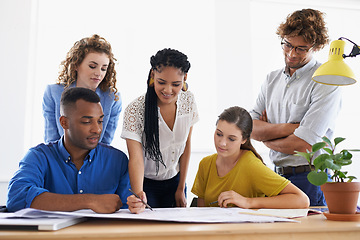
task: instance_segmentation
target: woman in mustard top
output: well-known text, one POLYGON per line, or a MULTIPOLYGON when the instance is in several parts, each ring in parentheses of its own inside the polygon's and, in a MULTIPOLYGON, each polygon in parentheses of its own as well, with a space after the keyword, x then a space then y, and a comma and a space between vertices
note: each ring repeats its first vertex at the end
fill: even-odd
POLYGON ((244 109, 236 106, 227 109, 220 115, 217 121, 214 137, 214 141, 217 153, 206 157, 200 163, 192 191, 198 198, 197 204, 199 207, 220 206, 220 207, 235 206, 243 208, 307 208, 309 205, 309 199, 305 194, 288 180, 275 173, 263 163, 261 158, 252 145, 250 141, 250 137, 252 130, 252 120, 250 114, 244 109))

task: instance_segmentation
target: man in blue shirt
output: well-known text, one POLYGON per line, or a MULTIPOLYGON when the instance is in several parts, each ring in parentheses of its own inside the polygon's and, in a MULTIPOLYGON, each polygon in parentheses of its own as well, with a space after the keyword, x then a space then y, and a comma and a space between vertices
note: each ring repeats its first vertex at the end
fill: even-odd
POLYGON ((312 185, 306 178, 311 169, 305 158, 294 156, 295 151, 302 151, 311 150, 311 145, 322 141, 322 137, 326 136, 331 139, 333 135, 336 119, 341 107, 341 95, 339 87, 323 85, 312 81, 312 75, 321 64, 313 58, 313 53, 323 48, 328 42, 327 29, 321 12, 313 9, 302 9, 293 13, 287 17, 286 21, 278 26, 277 33, 280 37, 286 66, 269 74, 261 89, 254 107, 250 113, 253 119, 253 127, 252 138, 263 142, 270 150, 270 158, 276 166, 276 172, 285 177, 307 194, 310 200, 310 205, 314 206, 321 205, 326 205, 323 194, 318 186, 312 185))
POLYGON ((69 88, 62 94, 60 111, 61 111, 60 123, 64 130, 64 135, 57 141, 46 144, 41 144, 29 150, 19 165, 19 169, 9 183, 7 205, 8 211, 16 211, 28 207, 45 210, 56 211, 73 211, 81 209, 90 209, 99 213, 111 213, 123 208, 127 208, 126 200, 129 195, 128 157, 121 151, 99 142, 102 130, 102 123, 104 116, 99 97, 94 91, 84 88, 69 88))

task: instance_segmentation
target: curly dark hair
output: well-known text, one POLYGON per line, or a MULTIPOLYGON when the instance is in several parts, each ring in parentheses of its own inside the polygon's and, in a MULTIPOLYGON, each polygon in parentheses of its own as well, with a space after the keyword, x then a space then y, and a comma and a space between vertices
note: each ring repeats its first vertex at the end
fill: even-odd
POLYGON ((144 139, 143 146, 145 150, 145 156, 152 160, 156 162, 156 174, 158 174, 159 168, 159 163, 163 164, 166 167, 161 154, 159 146, 159 134, 158 115, 157 96, 153 86, 149 86, 151 76, 151 72, 154 70, 161 72, 162 68, 170 66, 179 69, 182 73, 186 74, 189 70, 191 65, 186 55, 176 50, 168 48, 158 51, 155 55, 150 58, 151 68, 148 75, 147 84, 148 88, 145 97, 145 109, 144 132, 144 139))
POLYGON ((77 73, 76 69, 82 62, 87 54, 91 52, 104 53, 108 55, 109 59, 109 65, 106 74, 104 78, 101 82, 99 86, 100 89, 105 92, 105 91, 109 90, 115 94, 115 100, 118 100, 116 84, 116 76, 115 63, 116 59, 114 57, 110 43, 103 38, 96 34, 95 34, 90 37, 84 38, 76 42, 67 54, 66 59, 62 61, 60 66, 61 68, 57 81, 57 84, 63 84, 65 88, 69 87, 72 83, 76 81, 77 77, 77 73))
POLYGON ((329 41, 328 30, 325 23, 324 18, 324 13, 317 10, 311 9, 302 9, 295 12, 287 16, 286 22, 281 23, 277 30, 276 34, 281 38, 287 37, 291 37, 302 36, 306 42, 313 44, 313 50, 317 51, 323 48, 329 41))

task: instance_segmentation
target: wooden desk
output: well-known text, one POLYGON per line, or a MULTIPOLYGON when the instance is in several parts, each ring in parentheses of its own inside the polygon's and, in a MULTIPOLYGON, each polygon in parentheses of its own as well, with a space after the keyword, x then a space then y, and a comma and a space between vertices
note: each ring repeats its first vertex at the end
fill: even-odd
POLYGON ((86 222, 56 231, 43 232, 35 231, 0 231, 0 239, 103 239, 128 239, 132 240, 136 239, 141 240, 166 239, 176 240, 181 239, 211 240, 216 239, 268 239, 272 240, 289 239, 360 239, 360 222, 352 222, 332 221, 328 220, 322 215, 315 215, 303 218, 299 218, 300 223, 260 223, 218 224, 202 224, 174 223, 130 220, 91 219, 86 222))

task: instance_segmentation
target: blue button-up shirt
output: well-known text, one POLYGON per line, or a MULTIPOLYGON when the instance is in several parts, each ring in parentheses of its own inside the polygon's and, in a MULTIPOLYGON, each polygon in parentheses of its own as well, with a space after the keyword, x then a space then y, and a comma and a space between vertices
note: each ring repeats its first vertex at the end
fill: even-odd
MULTIPOLYGON (((331 139, 334 131, 336 118, 341 108, 341 93, 339 87, 320 84, 312 80, 312 76, 315 71, 321 64, 314 59, 299 69, 291 76, 285 70, 285 68, 274 71, 268 74, 266 81, 263 84, 255 105, 253 109, 250 113, 253 119, 258 119, 264 109, 266 110, 268 122, 273 124, 286 123, 300 123, 300 126, 295 130, 294 135, 312 145, 317 142, 322 141, 322 137, 326 136, 331 139)), ((278 166, 295 166, 308 164, 305 158, 270 150, 270 159, 278 166)))
POLYGON ((10 181, 8 189, 8 193, 7 208, 11 211, 16 211, 30 206, 34 198, 44 192, 49 192, 61 194, 118 194, 123 204, 122 208, 127 208, 126 199, 130 194, 129 190, 130 186, 128 172, 128 158, 122 151, 107 145, 99 143, 96 148, 92 149, 86 157, 80 170, 78 170, 72 161, 70 155, 65 148, 63 144, 63 137, 60 140, 46 144, 42 144, 30 149, 23 159, 19 162, 19 169, 10 181))

